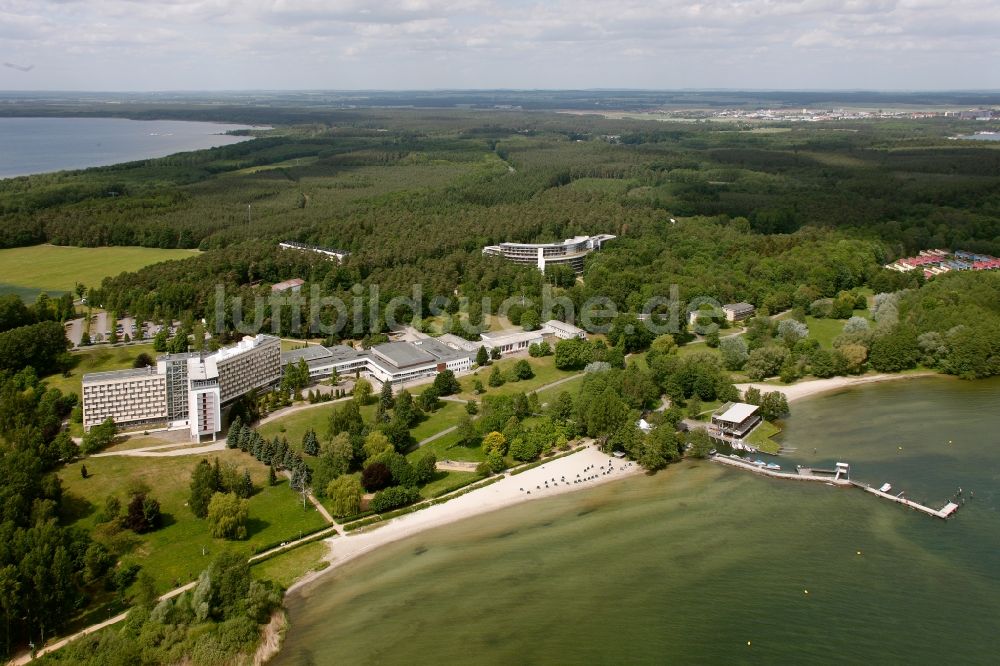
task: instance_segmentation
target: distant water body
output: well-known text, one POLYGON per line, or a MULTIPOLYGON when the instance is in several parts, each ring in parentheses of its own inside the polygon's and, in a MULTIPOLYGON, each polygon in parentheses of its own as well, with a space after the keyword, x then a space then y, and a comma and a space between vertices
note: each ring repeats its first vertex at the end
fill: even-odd
POLYGON ((1000 141, 1000 132, 992 132, 992 133, 964 135, 957 136, 956 138, 966 140, 998 141, 1000 141))
POLYGON ((0 178, 85 168, 166 156, 176 153, 232 144, 247 140, 245 136, 227 136, 224 132, 251 128, 244 125, 165 120, 143 121, 114 118, 0 118, 0 178))
POLYGON ((652 477, 640 477, 521 505, 428 532, 381 548, 304 587, 289 598, 290 628, 274 666, 342 664, 994 664, 1000 623, 1000 409, 1000 380, 970 382, 933 377, 871 385, 795 403, 784 434, 785 445, 798 451, 779 460, 786 470, 800 464, 827 468, 842 460, 851 463, 852 478, 878 485, 888 482, 911 498, 939 507, 962 487, 969 502, 948 522, 921 515, 858 490, 764 478, 704 461, 682 463, 652 477))

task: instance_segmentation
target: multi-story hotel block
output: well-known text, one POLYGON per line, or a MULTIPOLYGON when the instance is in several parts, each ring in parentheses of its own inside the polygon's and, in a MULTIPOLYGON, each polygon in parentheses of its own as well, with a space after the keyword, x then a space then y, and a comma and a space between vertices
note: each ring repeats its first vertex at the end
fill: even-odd
POLYGON ((498 245, 483 247, 483 254, 501 257, 511 262, 527 265, 534 265, 543 273, 548 265, 567 265, 578 273, 583 271, 585 257, 591 252, 600 249, 604 243, 615 238, 615 235, 601 234, 594 236, 579 236, 556 243, 519 243, 505 242, 498 245))
POLYGON ((166 355, 159 358, 156 366, 140 369, 86 374, 83 378, 83 424, 86 431, 110 417, 121 427, 161 424, 171 428, 188 428, 193 440, 208 435, 213 437, 222 429, 221 408, 252 390, 278 383, 282 374, 280 339, 269 334, 245 338, 237 344, 210 354, 192 353, 166 355))

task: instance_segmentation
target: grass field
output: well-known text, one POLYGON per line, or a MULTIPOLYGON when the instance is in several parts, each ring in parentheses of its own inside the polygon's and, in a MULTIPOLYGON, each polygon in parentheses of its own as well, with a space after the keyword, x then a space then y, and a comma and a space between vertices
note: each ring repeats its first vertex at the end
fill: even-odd
POLYGON ((300 450, 303 437, 310 428, 314 430, 321 442, 325 441, 330 414, 340 403, 326 403, 308 407, 258 427, 258 431, 267 439, 271 439, 275 436, 286 437, 290 445, 296 450, 300 450))
POLYGON ((455 431, 437 439, 408 453, 407 458, 413 463, 428 452, 432 452, 439 461, 446 460, 481 462, 486 458, 480 446, 468 447, 458 444, 458 435, 455 431))
MULTIPOLYGON (((833 350, 833 340, 843 332, 843 328, 847 321, 846 319, 818 319, 811 316, 806 316, 806 323, 809 328, 809 337, 816 339, 820 344, 821 348, 829 350, 833 350)), ((865 318, 870 318, 870 313, 866 310, 854 310, 853 315, 865 318)))
POLYGON ((528 393, 545 385, 574 374, 574 372, 560 370, 555 368, 553 355, 539 358, 526 358, 533 370, 535 375, 532 379, 514 382, 509 381, 499 387, 490 387, 487 381, 494 366, 498 365, 504 374, 520 359, 511 359, 494 362, 493 366, 481 368, 475 373, 460 378, 462 392, 456 397, 480 400, 482 396, 477 396, 472 389, 474 378, 479 377, 487 391, 485 395, 501 395, 521 392, 528 393))
POLYGON ((116 347, 99 347, 87 349, 71 354, 75 361, 75 365, 67 375, 57 374, 45 378, 46 383, 52 388, 57 388, 65 393, 74 392, 82 396, 81 382, 83 375, 89 373, 131 368, 136 357, 141 353, 145 353, 154 358, 158 354, 153 349, 152 344, 138 344, 116 347))
POLYGON ((442 401, 442 406, 429 415, 426 419, 411 429, 411 434, 417 442, 457 424, 466 412, 465 404, 452 401, 442 401))
POLYGON ((238 451, 224 450, 205 457, 211 460, 216 457, 250 470, 257 492, 249 501, 249 538, 245 541, 231 542, 211 537, 207 522, 194 516, 185 504, 188 499, 191 473, 201 456, 188 456, 165 458, 134 458, 122 457, 88 458, 65 467, 60 473, 67 504, 72 509, 68 521, 91 531, 97 524, 97 518, 108 494, 117 494, 124 502, 126 489, 132 481, 141 481, 150 487, 152 496, 160 502, 165 524, 161 529, 145 535, 134 535, 127 530, 112 538, 124 543, 129 551, 126 556, 140 564, 152 576, 161 592, 173 588, 176 581, 187 582, 199 573, 216 553, 228 549, 239 549, 248 552, 295 538, 325 526, 323 517, 310 505, 304 510, 298 495, 289 488, 286 479, 273 487, 266 486, 267 469, 251 457, 238 451), (80 472, 81 463, 87 466, 89 478, 83 479, 80 472))
POLYGON ((481 478, 477 473, 473 472, 449 471, 439 471, 431 482, 420 488, 421 496, 427 499, 435 498, 457 489, 465 486, 481 478))
POLYGON ((327 545, 322 541, 317 541, 299 547, 251 566, 251 572, 254 577, 261 580, 270 580, 287 589, 292 583, 311 571, 320 570, 330 565, 322 559, 327 550, 327 545))
POLYGON ((126 271, 134 271, 154 263, 193 256, 197 250, 161 249, 137 247, 110 247, 86 248, 43 245, 0 250, 0 294, 16 293, 27 300, 33 300, 42 290, 52 295, 72 291, 77 282, 90 286, 98 286, 103 278, 113 276, 126 271))
POLYGON ((772 439, 776 435, 781 432, 781 428, 768 421, 764 421, 756 428, 750 434, 746 439, 747 443, 751 444, 764 453, 773 454, 777 454, 780 449, 780 445, 772 439))

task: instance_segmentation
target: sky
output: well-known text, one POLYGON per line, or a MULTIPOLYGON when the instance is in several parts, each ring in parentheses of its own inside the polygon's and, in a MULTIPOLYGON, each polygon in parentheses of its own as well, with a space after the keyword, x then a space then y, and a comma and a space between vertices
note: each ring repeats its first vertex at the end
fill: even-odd
POLYGON ((911 90, 1000 89, 1000 0, 423 0, 0 0, 0 90, 150 91, 155 90, 437 89, 530 88, 553 89, 617 88, 848 89, 911 90))

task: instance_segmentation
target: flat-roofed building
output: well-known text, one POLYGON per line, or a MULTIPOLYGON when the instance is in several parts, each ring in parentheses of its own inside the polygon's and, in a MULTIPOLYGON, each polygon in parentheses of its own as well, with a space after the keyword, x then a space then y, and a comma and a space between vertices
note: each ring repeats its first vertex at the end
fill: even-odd
POLYGON ((743 438, 757 426, 762 420, 759 414, 759 407, 746 403, 730 402, 723 405, 712 417, 712 423, 725 435, 739 438, 743 438))
POLYGON ((499 349, 501 355, 513 354, 528 350, 531 345, 541 343, 544 339, 542 330, 526 331, 518 329, 508 329, 494 332, 485 332, 481 334, 483 344, 488 350, 499 349))
POLYGON ((515 263, 535 266, 543 273, 548 265, 567 265, 579 274, 583 271, 585 257, 592 251, 601 249, 604 243, 616 237, 607 233, 593 236, 578 236, 556 243, 523 243, 505 242, 498 245, 484 247, 482 251, 485 255, 498 256, 515 263))
POLYGON ((722 308, 727 320, 731 322, 740 321, 752 317, 755 312, 755 305, 743 302, 738 303, 724 304, 722 308))
POLYGON ((305 283, 304 279, 298 278, 293 278, 272 285, 271 289, 272 293, 282 293, 288 291, 295 293, 299 292, 305 283))
POLYGON ((83 427, 86 432, 110 417, 119 427, 126 427, 165 423, 168 417, 167 404, 166 377, 157 372, 157 368, 151 366, 144 368, 85 374, 82 379, 83 405, 83 427))
POLYGON ((542 327, 542 332, 551 334, 561 339, 586 339, 586 331, 574 325, 557 320, 548 320, 542 327))

